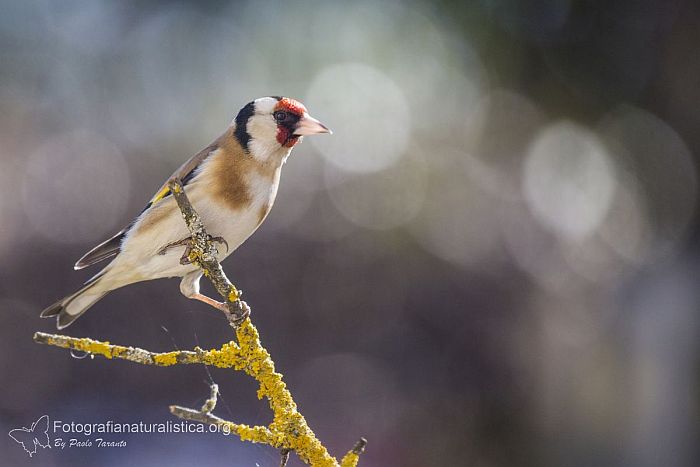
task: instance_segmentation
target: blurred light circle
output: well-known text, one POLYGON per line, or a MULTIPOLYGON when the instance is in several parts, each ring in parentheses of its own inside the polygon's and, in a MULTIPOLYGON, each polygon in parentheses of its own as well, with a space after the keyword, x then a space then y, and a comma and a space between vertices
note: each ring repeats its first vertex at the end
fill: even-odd
MULTIPOLYGON (((423 131, 437 138, 459 137, 459 124, 481 96, 485 72, 478 55, 463 35, 458 33, 447 19, 429 5, 412 2, 372 2, 363 0, 341 6, 332 2, 320 2, 312 9, 296 9, 284 18, 296 20, 304 25, 305 34, 296 45, 303 48, 304 53, 283 54, 283 60, 289 60, 290 55, 297 62, 302 58, 314 68, 321 64, 331 63, 341 57, 346 63, 360 62, 381 70, 403 91, 412 115, 421 115, 411 121, 412 131, 423 131), (327 41, 328 37, 335 37, 334 41, 327 41)), ((333 88, 333 92, 342 93, 342 88, 333 88)))
POLYGON ((532 143, 525 164, 523 178, 523 186, 524 194, 530 208, 541 223, 563 237, 574 240, 582 240, 598 228, 608 212, 615 189, 615 178, 612 165, 603 146, 593 133, 579 126, 566 122, 551 125, 545 128, 532 143))
POLYGON ((499 214, 500 230, 507 250, 517 266, 526 273, 539 285, 550 292, 559 295, 568 295, 577 291, 580 285, 580 277, 572 270, 563 253, 559 238, 535 219, 530 211, 522 204, 504 205, 499 214))
MULTIPOLYGON (((468 181, 461 170, 455 170, 453 165, 447 164, 442 167, 433 166, 428 178, 425 200, 419 214, 411 225, 411 232, 424 248, 439 258, 466 268, 484 270, 494 265, 500 249, 498 209, 501 201, 482 190, 475 184, 468 181)), ((459 151, 443 149, 440 155, 431 153, 431 157, 447 160, 458 160, 465 155, 459 151)))
POLYGON ((340 171, 332 165, 327 166, 326 175, 330 197, 337 209, 350 221, 365 228, 385 230, 397 227, 406 223, 415 217, 419 211, 424 200, 426 187, 425 165, 420 155, 402 158, 401 163, 384 170, 368 174, 351 174, 340 171))
POLYGON ((606 144, 617 157, 617 162, 633 184, 638 204, 646 218, 648 233, 648 237, 640 240, 648 244, 648 260, 669 253, 683 238, 694 213, 697 201, 697 186, 696 169, 689 149, 674 129, 655 116, 641 109, 626 105, 616 109, 603 119, 599 126, 599 131, 606 144))
POLYGON ((25 213, 34 229, 48 240, 61 243, 74 243, 93 242, 97 243, 126 223, 124 212, 130 193, 130 177, 126 163, 119 149, 101 136, 85 131, 77 131, 72 133, 62 134, 49 139, 28 158, 22 182, 22 200, 25 213))
POLYGON ((523 160, 534 135, 539 131, 544 122, 544 116, 534 102, 525 96, 506 89, 495 89, 478 102, 463 121, 464 125, 460 130, 459 141, 464 143, 463 149, 467 154, 454 161, 463 167, 470 180, 486 191, 501 198, 513 201, 519 200, 521 196, 521 181, 523 160))
POLYGON ((307 92, 306 103, 309 109, 324 109, 324 115, 320 118, 334 130, 333 136, 312 138, 312 143, 329 162, 345 170, 353 172, 372 172, 384 169, 396 163, 406 149, 411 129, 408 104, 402 91, 389 77, 375 68, 359 63, 346 63, 327 68, 314 79, 307 92))
MULTIPOLYGON (((385 23, 390 20, 395 25, 390 33, 385 32, 372 43, 368 44, 367 51, 364 56, 373 55, 375 59, 368 63, 377 63, 397 83, 407 96, 411 114, 419 117, 411 120, 413 131, 419 131, 436 138, 460 138, 462 134, 460 125, 474 110, 478 101, 482 98, 486 73, 478 55, 468 40, 461 34, 456 33, 445 18, 436 19, 425 5, 412 4, 409 9, 399 3, 386 2, 381 4, 384 20, 380 30, 386 31, 385 23), (376 43, 387 44, 391 48, 389 53, 376 47, 376 43)), ((365 23, 357 26, 364 31, 365 23)))
POLYGON ((630 270, 630 266, 621 255, 617 254, 615 250, 598 235, 588 237, 582 242, 569 242, 561 245, 561 251, 571 269, 591 283, 601 287, 614 287, 619 284, 619 277, 630 270))
POLYGON ((621 257, 628 262, 635 263, 640 263, 646 260, 649 256, 653 233, 643 195, 640 191, 636 181, 629 177, 618 182, 616 193, 605 221, 601 226, 599 231, 601 240, 605 242, 621 257))

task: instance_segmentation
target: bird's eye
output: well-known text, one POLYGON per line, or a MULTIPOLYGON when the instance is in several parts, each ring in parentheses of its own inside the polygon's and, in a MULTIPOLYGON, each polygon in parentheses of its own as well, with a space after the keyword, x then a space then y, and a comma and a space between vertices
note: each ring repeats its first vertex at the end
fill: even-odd
POLYGON ((273 113, 273 115, 274 119, 278 122, 282 122, 286 119, 287 115, 286 112, 282 111, 277 111, 273 113))

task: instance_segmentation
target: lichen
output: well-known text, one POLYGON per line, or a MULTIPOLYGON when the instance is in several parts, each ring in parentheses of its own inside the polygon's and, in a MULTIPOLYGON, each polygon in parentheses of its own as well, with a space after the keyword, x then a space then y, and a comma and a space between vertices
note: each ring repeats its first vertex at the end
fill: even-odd
POLYGON ((234 368, 240 371, 245 365, 245 363, 241 356, 239 345, 232 341, 222 345, 221 349, 214 349, 204 352, 204 359, 207 364, 221 368, 234 368))
POLYGON ((77 350, 86 352, 97 355, 102 355, 110 360, 113 356, 112 349, 109 342, 101 342, 97 341, 87 338, 83 338, 74 343, 74 348, 77 350))
POLYGON ((238 290, 234 287, 231 287, 230 291, 228 295, 228 301, 233 302, 237 301, 239 298, 239 294, 238 290))
POLYGON ((340 463, 332 457, 316 437, 300 413, 280 373, 276 372, 274 363, 269 353, 260 343, 259 334, 248 317, 236 329, 237 342, 231 341, 224 344, 218 349, 204 350, 197 348, 192 351, 175 351, 160 353, 153 353, 145 350, 115 345, 87 338, 47 335, 45 342, 49 344, 83 351, 93 355, 101 355, 108 359, 121 358, 139 363, 163 366, 191 363, 202 363, 222 368, 232 368, 236 370, 243 371, 257 380, 259 384, 257 395, 259 399, 266 398, 273 413, 273 419, 269 426, 252 426, 225 421, 220 422, 228 431, 237 435, 241 440, 267 444, 278 449, 289 449, 295 451, 301 460, 312 466, 325 467, 356 467, 360 456, 351 450, 343 458, 340 463))
POLYGON ((358 465, 359 459, 359 455, 351 451, 350 450, 343 458, 340 465, 342 467, 355 467, 358 465))
POLYGON ((174 352, 161 353, 153 356, 153 360, 156 365, 163 366, 171 366, 177 364, 178 355, 182 352, 176 351, 172 351, 174 352))
POLYGON ((251 427, 249 425, 229 423, 232 432, 237 434, 241 440, 246 441, 269 444, 279 449, 280 445, 274 438, 266 427, 258 426, 251 427))

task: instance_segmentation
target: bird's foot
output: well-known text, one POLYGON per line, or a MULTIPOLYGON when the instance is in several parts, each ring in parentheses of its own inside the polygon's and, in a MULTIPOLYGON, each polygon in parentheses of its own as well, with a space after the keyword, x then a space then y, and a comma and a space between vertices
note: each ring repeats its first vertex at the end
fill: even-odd
POLYGON ((237 300, 234 304, 236 308, 233 312, 227 308, 226 312, 225 312, 230 323, 236 328, 242 324, 251 314, 250 308, 245 301, 237 300))
MULTIPOLYGON (((210 235, 208 235, 208 241, 225 245, 227 253, 229 250, 229 246, 226 240, 221 236, 213 237, 210 235)), ((218 248, 217 251, 218 253, 218 248)))
MULTIPOLYGON (((168 250, 179 247, 184 246, 185 249, 180 259, 180 265, 187 265, 192 263, 190 256, 193 246, 193 242, 191 237, 187 237, 178 241, 170 243, 161 248, 158 252, 159 255, 165 255, 168 250)), ((213 237, 209 234, 206 241, 210 242, 219 243, 225 245, 228 252, 229 246, 226 240, 222 236, 213 237)))

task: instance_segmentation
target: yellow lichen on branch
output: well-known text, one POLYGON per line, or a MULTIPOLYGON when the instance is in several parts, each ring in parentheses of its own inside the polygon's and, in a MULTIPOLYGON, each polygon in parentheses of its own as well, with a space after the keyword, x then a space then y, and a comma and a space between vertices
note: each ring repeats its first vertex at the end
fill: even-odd
POLYGON ((34 340, 39 343, 81 351, 94 355, 126 360, 146 365, 169 366, 177 364, 202 364, 243 371, 259 382, 258 399, 266 398, 273 413, 273 420, 269 426, 252 426, 226 421, 210 414, 214 404, 206 410, 196 411, 176 406, 171 406, 171 412, 182 418, 220 425, 227 430, 238 435, 241 440, 267 444, 278 449, 294 450, 300 458, 309 465, 323 467, 339 466, 348 467, 357 465, 358 454, 351 451, 338 463, 315 436, 302 415, 298 412, 296 404, 282 379, 282 375, 275 371, 274 363, 266 349, 261 345, 258 331, 247 317, 236 329, 237 342, 224 343, 220 349, 204 350, 197 348, 193 351, 177 351, 157 353, 138 348, 121 346, 86 338, 75 338, 36 332, 34 340))
POLYGON ((225 313, 230 324, 235 330, 236 340, 224 344, 218 349, 204 350, 198 347, 191 351, 186 350, 158 353, 138 348, 115 345, 87 338, 76 338, 37 332, 33 339, 39 343, 85 352, 92 355, 100 355, 109 359, 123 359, 141 364, 167 367, 178 364, 202 364, 243 371, 259 382, 258 399, 266 398, 273 413, 273 421, 267 426, 251 426, 228 421, 211 414, 216 405, 218 386, 212 384, 212 395, 200 410, 174 406, 170 406, 171 413, 183 419, 218 425, 223 429, 238 436, 241 440, 266 444, 281 450, 283 466, 286 462, 289 451, 293 451, 308 465, 322 467, 356 467, 366 444, 363 438, 338 462, 319 441, 299 411, 280 373, 276 373, 274 363, 269 353, 261 344, 258 332, 249 318, 250 310, 240 299, 241 292, 227 279, 216 258, 216 250, 198 215, 190 203, 180 182, 174 179, 169 185, 170 190, 177 202, 192 236, 192 246, 188 257, 202 269, 227 304, 229 311, 225 313))

